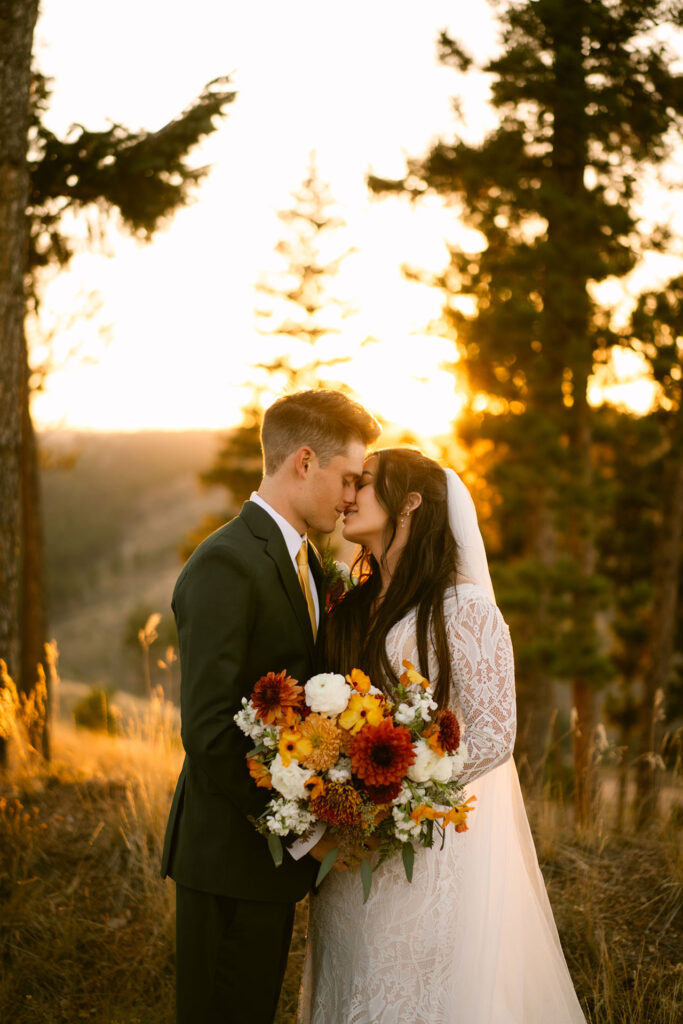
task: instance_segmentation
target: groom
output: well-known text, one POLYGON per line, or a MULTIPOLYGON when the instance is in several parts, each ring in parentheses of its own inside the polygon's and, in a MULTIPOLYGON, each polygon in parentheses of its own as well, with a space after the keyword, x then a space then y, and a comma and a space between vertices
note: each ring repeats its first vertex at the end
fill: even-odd
POLYGON ((232 720, 262 674, 285 670, 302 684, 318 670, 323 625, 324 585, 321 567, 305 537, 309 529, 330 533, 343 509, 355 499, 356 482, 362 472, 365 449, 380 434, 378 424, 368 412, 339 391, 319 390, 294 393, 276 401, 265 413, 262 429, 264 479, 237 517, 214 533, 197 548, 178 577, 173 598, 180 648, 182 739, 186 754, 172 804, 163 851, 162 872, 176 881, 177 933, 177 1024, 272 1024, 289 950, 295 903, 311 888, 317 864, 330 844, 324 839, 299 860, 287 853, 280 868, 274 866, 266 842, 249 820, 262 814, 270 794, 258 788, 248 775, 244 757, 251 745, 232 720))

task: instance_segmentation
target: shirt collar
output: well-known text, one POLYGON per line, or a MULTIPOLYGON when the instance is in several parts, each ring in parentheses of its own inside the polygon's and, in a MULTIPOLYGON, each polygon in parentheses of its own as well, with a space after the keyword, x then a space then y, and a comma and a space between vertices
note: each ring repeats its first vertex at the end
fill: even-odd
POLYGON ((306 535, 302 535, 280 514, 256 492, 252 492, 250 500, 259 506, 271 516, 281 530, 288 551, 293 561, 296 562, 297 556, 302 544, 306 539, 306 535))

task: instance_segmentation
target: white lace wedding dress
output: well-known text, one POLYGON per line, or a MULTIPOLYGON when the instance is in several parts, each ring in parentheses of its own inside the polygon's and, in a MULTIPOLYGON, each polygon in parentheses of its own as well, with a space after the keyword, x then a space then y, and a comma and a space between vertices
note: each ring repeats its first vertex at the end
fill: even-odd
MULTIPOLYGON (((468 791, 477 797, 468 832, 459 834, 447 828, 444 847, 417 848, 412 883, 406 881, 401 857, 385 863, 374 873, 371 894, 364 906, 359 875, 331 872, 311 900, 309 931, 299 1010, 299 1024, 585 1024, 565 963, 533 845, 512 756, 516 724, 513 657, 508 628, 486 591, 474 584, 463 583, 446 592, 445 615, 453 673, 451 706, 463 726, 469 757, 465 769, 468 791)), ((386 645, 394 671, 399 675, 404 657, 418 665, 414 610, 390 630, 386 645)))

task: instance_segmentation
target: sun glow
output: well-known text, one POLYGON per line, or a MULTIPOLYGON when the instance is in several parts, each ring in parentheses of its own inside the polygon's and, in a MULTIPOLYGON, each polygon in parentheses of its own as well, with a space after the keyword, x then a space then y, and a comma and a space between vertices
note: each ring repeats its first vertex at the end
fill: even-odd
POLYGON ((606 363, 597 367, 595 372, 589 381, 588 400, 591 405, 596 406, 607 403, 642 416, 655 408, 659 392, 658 384, 652 377, 647 361, 643 355, 633 350, 615 346, 610 351, 609 358, 606 363))

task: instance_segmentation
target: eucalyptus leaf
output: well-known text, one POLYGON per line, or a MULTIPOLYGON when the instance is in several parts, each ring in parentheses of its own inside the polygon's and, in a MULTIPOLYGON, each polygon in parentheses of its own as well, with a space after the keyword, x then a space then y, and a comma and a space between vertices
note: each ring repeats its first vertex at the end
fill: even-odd
POLYGON ((361 861, 360 870, 364 896, 363 902, 366 903, 370 893, 372 882, 372 868, 369 859, 365 858, 361 861))
POLYGON ((270 834, 268 837, 268 847, 275 865, 277 867, 281 866, 283 859, 283 848, 281 840, 279 836, 275 834, 270 834))
POLYGON ((322 882, 333 866, 337 859, 339 852, 339 848, 335 847, 326 854, 321 863, 317 875, 315 884, 316 888, 319 887, 322 882))
POLYGON ((408 881, 412 883, 414 860, 414 848, 410 842, 402 844, 402 856, 405 873, 408 881))

